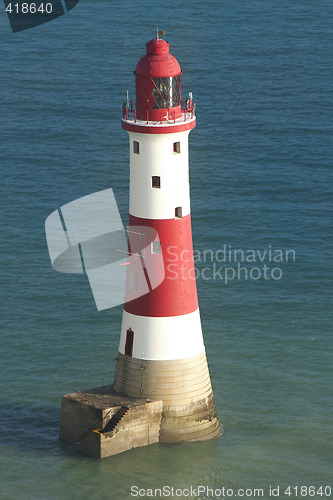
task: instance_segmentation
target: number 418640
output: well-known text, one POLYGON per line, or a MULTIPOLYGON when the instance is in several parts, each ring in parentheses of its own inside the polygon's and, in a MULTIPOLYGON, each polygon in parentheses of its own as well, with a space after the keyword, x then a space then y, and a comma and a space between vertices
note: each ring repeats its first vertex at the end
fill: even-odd
POLYGON ((21 14, 19 13, 26 14, 44 13, 48 14, 52 13, 52 7, 53 9, 52 3, 42 3, 37 6, 37 4, 36 3, 32 3, 28 4, 27 2, 21 3, 23 4, 15 3, 16 4, 9 3, 7 7, 6 6, 6 11, 11 14, 12 13, 21 14))
POLYGON ((288 486, 284 492, 284 494, 291 497, 293 496, 298 497, 296 496, 303 497, 329 497, 331 496, 332 490, 330 486, 322 486, 318 487, 312 486, 296 486, 294 487, 288 486))

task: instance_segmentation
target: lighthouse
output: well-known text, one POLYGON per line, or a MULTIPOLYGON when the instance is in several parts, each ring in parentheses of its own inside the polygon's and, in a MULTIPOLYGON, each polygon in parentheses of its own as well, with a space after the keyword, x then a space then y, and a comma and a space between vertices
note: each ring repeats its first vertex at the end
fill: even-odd
POLYGON ((220 436, 220 427, 216 412, 203 339, 197 294, 193 256, 190 201, 188 134, 196 125, 192 93, 183 104, 181 93, 182 70, 177 60, 169 51, 169 43, 157 36, 146 44, 146 54, 141 57, 135 68, 136 108, 128 102, 123 107, 122 127, 128 132, 130 155, 129 254, 138 258, 131 259, 127 269, 126 293, 114 385, 114 390, 126 396, 164 402, 160 431, 160 442, 169 442, 205 440, 220 436), (164 274, 163 282, 154 288, 150 282, 149 269, 153 279, 164 274))
POLYGON ((169 43, 157 36, 146 44, 146 54, 141 57, 135 68, 136 104, 128 98, 123 107, 122 128, 128 132, 130 156, 130 187, 128 241, 128 257, 125 263, 123 252, 119 258, 119 265, 126 269, 126 286, 119 346, 113 384, 63 395, 60 428, 60 439, 74 445, 77 450, 94 457, 102 458, 152 443, 208 440, 220 436, 221 430, 216 411, 201 326, 194 267, 191 222, 188 142, 189 133, 196 125, 195 110, 191 92, 184 103, 181 94, 182 70, 177 60, 169 51, 169 43))

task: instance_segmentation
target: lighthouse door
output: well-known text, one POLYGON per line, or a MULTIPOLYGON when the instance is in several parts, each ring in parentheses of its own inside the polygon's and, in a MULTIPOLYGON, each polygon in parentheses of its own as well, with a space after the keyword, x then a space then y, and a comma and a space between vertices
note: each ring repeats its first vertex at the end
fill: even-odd
POLYGON ((132 357, 133 345, 134 335, 134 331, 130 328, 129 328, 126 333, 125 353, 126 356, 132 357))

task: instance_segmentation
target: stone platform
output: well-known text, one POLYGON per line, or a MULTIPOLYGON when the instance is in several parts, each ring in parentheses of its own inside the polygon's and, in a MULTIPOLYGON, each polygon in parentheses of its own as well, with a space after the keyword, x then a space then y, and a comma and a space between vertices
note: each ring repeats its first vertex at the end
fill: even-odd
POLYGON ((62 403, 59 439, 75 445, 77 450, 95 458, 101 458, 120 453, 137 447, 146 446, 160 441, 160 429, 162 416, 163 402, 159 400, 153 401, 124 396, 116 393, 112 385, 91 389, 62 396, 62 403))

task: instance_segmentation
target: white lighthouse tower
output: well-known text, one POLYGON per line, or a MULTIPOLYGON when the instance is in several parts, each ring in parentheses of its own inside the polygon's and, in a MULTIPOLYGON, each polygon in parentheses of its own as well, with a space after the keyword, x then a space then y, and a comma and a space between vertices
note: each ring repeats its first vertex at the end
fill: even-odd
POLYGON ((156 36, 146 46, 146 53, 139 61, 135 69, 136 91, 136 109, 128 102, 124 104, 122 126, 129 133, 130 166, 129 254, 139 257, 128 261, 127 272, 126 294, 114 386, 114 390, 122 396, 147 400, 161 400, 163 405, 159 441, 164 442, 189 441, 211 439, 221 434, 215 407, 202 333, 197 294, 193 258, 190 203, 188 144, 189 132, 197 125, 191 93, 183 106, 181 95, 181 68, 175 57, 169 53, 169 43, 156 36), (158 283, 163 273, 164 279, 157 287, 153 285, 154 278, 158 283))

